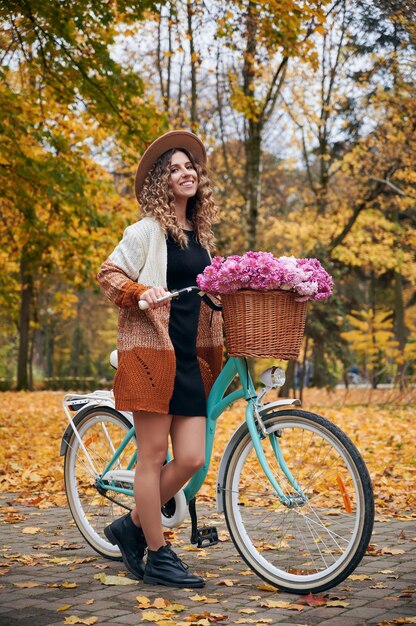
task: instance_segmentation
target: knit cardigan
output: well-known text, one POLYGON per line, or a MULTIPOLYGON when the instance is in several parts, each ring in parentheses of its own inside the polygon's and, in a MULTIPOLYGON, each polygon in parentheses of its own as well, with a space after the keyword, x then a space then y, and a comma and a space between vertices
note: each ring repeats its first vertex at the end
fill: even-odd
MULTIPOLYGON (((130 411, 139 410, 167 414, 173 390, 176 366, 175 352, 168 331, 169 327, 170 305, 144 311, 139 309, 138 302, 142 293, 151 287, 160 286, 167 288, 167 250, 166 237, 158 222, 150 217, 146 217, 126 228, 121 241, 99 270, 97 278, 105 295, 119 307, 118 340, 118 366, 114 381, 116 409, 130 411)), ((223 346, 221 313, 213 312, 202 300, 197 335, 197 355, 205 391, 207 395, 221 368, 223 346)))

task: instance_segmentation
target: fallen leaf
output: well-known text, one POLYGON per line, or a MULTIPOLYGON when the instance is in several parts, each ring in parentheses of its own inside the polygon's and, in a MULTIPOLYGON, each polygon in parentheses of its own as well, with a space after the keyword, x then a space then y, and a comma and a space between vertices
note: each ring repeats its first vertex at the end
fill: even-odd
POLYGON ((76 588, 78 586, 77 583, 73 582, 65 582, 60 585, 64 588, 69 589, 76 588))
POLYGON ((31 535, 40 533, 42 529, 39 527, 26 527, 22 529, 22 533, 25 534, 31 534, 31 535))
POLYGON ((369 576, 365 574, 355 575, 357 574, 353 574, 348 577, 349 580, 358 581, 368 580, 372 580, 372 577, 369 576))
POLYGON ((193 596, 190 596, 190 599, 197 602, 210 603, 218 603, 219 601, 218 599, 197 594, 193 596))
POLYGON ((251 619, 246 617, 243 619, 238 619, 234 620, 233 624, 271 624, 272 622, 271 618, 265 617, 260 617, 257 619, 251 619))
POLYGON ((229 579, 224 579, 222 580, 217 582, 217 585, 224 585, 228 587, 234 586, 234 583, 238 581, 237 580, 229 579))
POLYGON ((322 596, 314 595, 310 593, 297 600, 298 605, 299 604, 304 604, 313 607, 321 606, 325 606, 327 603, 327 599, 322 596))
POLYGON ((329 600, 326 602, 326 606, 329 607, 345 607, 349 606, 349 602, 340 600, 329 600))
POLYGON ((88 605, 92 605, 94 603, 95 599, 93 598, 91 599, 86 600, 85 604, 88 605))
POLYGON ((300 611, 304 610, 304 606, 299 604, 283 601, 265 600, 267 601, 260 602, 260 606, 270 608, 281 608, 291 610, 295 610, 300 611))
POLYGON ((258 587, 257 588, 262 591, 274 592, 278 592, 278 589, 273 586, 266 583, 265 583, 258 585, 258 587))
POLYGON ((31 588, 41 586, 41 583, 28 581, 26 582, 17 582, 12 584, 16 587, 23 588, 31 588))
POLYGON ((168 618, 172 615, 168 612, 144 611, 141 615, 142 621, 156 622, 158 625, 167 626, 176 626, 174 621, 173 621, 168 618))
POLYGON ((242 608, 244 609, 239 609, 239 613, 249 614, 253 614, 257 612, 253 609, 247 608, 242 608))
POLYGON ((63 605, 55 610, 59 611, 65 611, 71 608, 71 605, 67 604, 65 605, 63 605))
POLYGON ((388 588, 386 587, 388 586, 381 582, 371 585, 370 588, 373 589, 388 588))
POLYGON ((387 547, 381 549, 381 554, 397 555, 406 553, 405 552, 405 551, 401 549, 391 548, 387 548, 387 547))
POLYGON ((125 585, 138 584, 138 581, 131 579, 127 577, 107 575, 104 573, 94 574, 94 579, 98 579, 102 584, 107 585, 125 585))
POLYGON ((209 611, 205 611, 202 613, 194 613, 184 618, 184 622, 186 623, 190 622, 198 624, 198 626, 204 626, 204 624, 210 625, 211 623, 223 621, 229 617, 227 615, 221 614, 213 613, 209 611))

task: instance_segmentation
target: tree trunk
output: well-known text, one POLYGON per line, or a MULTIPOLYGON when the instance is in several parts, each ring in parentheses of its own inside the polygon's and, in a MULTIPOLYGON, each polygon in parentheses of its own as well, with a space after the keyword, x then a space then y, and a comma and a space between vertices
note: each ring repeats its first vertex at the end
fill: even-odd
POLYGON ((260 191, 261 149, 261 137, 260 124, 250 121, 249 126, 248 136, 245 142, 246 172, 246 185, 247 227, 247 237, 246 239, 247 249, 255 249, 257 240, 257 229, 258 213, 260 201, 260 191))
MULTIPOLYGON (((402 357, 405 349, 408 333, 405 323, 405 310, 403 298, 403 281, 402 276, 397 270, 394 274, 394 330, 395 338, 399 345, 399 349, 402 357)), ((404 386, 404 372, 406 368, 406 364, 403 358, 400 364, 399 363, 398 376, 400 387, 402 390, 404 386)))
POLYGON ((187 32, 189 40, 191 64, 191 105, 190 112, 191 128, 194 133, 197 129, 197 90, 196 67, 197 64, 196 57, 192 19, 193 15, 192 0, 187 0, 187 32))
POLYGON ((20 265, 21 293, 20 313, 19 322, 19 344, 18 353, 17 376, 17 390, 25 390, 30 389, 29 373, 28 369, 30 340, 30 323, 31 307, 33 296, 33 278, 28 267, 28 261, 24 250, 23 249, 20 265))
POLYGON ((285 398, 290 397, 290 391, 293 390, 293 396, 296 397, 295 383, 294 380, 295 361, 291 360, 288 363, 285 374, 286 376, 285 384, 281 387, 277 396, 285 398))
POLYGON ((50 320, 45 324, 44 337, 45 347, 44 345, 45 363, 45 377, 52 378, 54 374, 54 358, 55 336, 54 321, 50 320))
MULTIPOLYGON (((254 109, 248 113, 245 128, 245 171, 247 230, 246 243, 247 249, 255 249, 257 237, 257 224, 259 203, 260 181, 261 151, 262 140, 261 135, 262 123, 254 109)), ((255 92, 255 77, 254 60, 256 56, 258 19, 256 3, 250 0, 247 7, 246 24, 246 34, 247 38, 242 75, 243 79, 243 92, 250 102, 255 92)))

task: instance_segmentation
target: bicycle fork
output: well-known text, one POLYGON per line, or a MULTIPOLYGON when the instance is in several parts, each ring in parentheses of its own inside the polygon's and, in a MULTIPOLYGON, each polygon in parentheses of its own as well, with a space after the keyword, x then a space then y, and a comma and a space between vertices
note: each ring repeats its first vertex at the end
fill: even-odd
POLYGON ((246 420, 248 428, 258 460, 271 485, 277 494, 281 503, 288 508, 293 508, 303 506, 307 501, 307 497, 303 492, 301 488, 292 474, 286 463, 278 440, 279 436, 274 433, 267 434, 262 434, 259 430, 258 422, 256 418, 257 409, 253 400, 249 398, 246 413, 246 420), (273 451, 280 468, 293 488, 297 495, 286 495, 281 488, 272 471, 268 462, 262 446, 261 440, 268 436, 273 451))

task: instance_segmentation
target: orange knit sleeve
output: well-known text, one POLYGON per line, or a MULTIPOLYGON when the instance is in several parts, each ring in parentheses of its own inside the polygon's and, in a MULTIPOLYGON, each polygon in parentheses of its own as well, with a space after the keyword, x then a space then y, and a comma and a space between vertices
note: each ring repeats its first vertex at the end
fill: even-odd
POLYGON ((128 308, 133 306, 137 306, 137 303, 140 298, 141 294, 145 292, 149 287, 138 283, 130 279, 123 270, 107 259, 101 266, 97 275, 97 279, 100 284, 102 290, 109 300, 121 308, 128 308))

